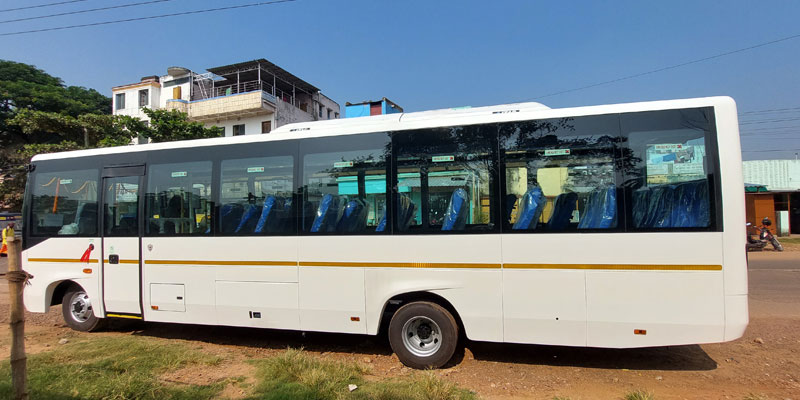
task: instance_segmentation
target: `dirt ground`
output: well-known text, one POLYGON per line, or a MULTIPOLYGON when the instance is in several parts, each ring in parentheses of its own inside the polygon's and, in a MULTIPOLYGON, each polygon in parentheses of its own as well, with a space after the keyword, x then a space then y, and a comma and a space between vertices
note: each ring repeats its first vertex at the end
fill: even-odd
MULTIPOLYGON (((618 399, 627 392, 637 389, 649 390, 659 399, 742 399, 750 393, 772 399, 800 399, 800 256, 799 245, 782 253, 767 251, 750 254, 750 324, 743 338, 730 343, 622 350, 480 343, 468 343, 464 355, 452 367, 435 372, 444 378, 476 392, 483 398, 496 399, 518 398, 551 399, 555 396, 566 396, 572 399, 618 399)), ((289 332, 253 329, 167 324, 118 322, 104 333, 86 334, 72 331, 63 324, 59 307, 53 307, 48 314, 27 314, 26 345, 30 353, 45 351, 56 346, 61 338, 73 338, 85 335, 135 335, 171 339, 227 358, 223 364, 215 367, 195 367, 166 374, 163 379, 173 382, 207 383, 231 376, 245 376, 251 381, 252 367, 245 362, 249 358, 270 356, 290 347, 302 347, 310 353, 332 360, 352 360, 363 364, 371 370, 370 380, 411 374, 392 354, 386 342, 378 338, 366 336, 289 332)), ((8 323, 8 291, 5 283, 0 283, 0 324, 8 323)), ((9 354, 9 329, 0 329, 0 354, 9 354)), ((223 393, 224 397, 237 398, 245 393, 230 385, 223 393)), ((5 257, 0 262, 0 270, 5 271, 5 257)))

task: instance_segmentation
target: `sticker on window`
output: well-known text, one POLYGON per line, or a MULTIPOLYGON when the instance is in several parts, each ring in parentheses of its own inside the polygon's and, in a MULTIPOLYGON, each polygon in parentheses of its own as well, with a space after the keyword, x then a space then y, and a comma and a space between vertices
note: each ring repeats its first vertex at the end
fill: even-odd
POLYGON ((247 173, 260 173, 265 171, 265 168, 263 167, 248 167, 247 169, 247 173))
POLYGON ((548 150, 545 150, 544 155, 547 156, 554 156, 569 155, 571 154, 570 149, 552 149, 548 150))
POLYGON ((337 168, 342 168, 351 167, 354 165, 352 161, 346 161, 344 162, 338 162, 334 163, 334 167, 337 168))
POLYGON ((454 161, 454 157, 453 155, 450 155, 446 156, 436 156, 432 157, 432 162, 450 162, 454 161))
POLYGON ((61 179, 60 181, 59 179, 59 184, 63 185, 70 184, 74 181, 71 179, 61 179))
POLYGON ((177 172, 172 172, 171 175, 172 178, 180 177, 184 177, 188 176, 187 171, 175 171, 177 172))

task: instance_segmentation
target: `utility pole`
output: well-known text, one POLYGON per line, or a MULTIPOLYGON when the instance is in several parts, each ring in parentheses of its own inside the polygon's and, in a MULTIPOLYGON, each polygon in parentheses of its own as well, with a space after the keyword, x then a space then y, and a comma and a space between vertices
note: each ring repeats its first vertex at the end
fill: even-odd
POLYGON ((24 334, 24 317, 23 290, 27 281, 31 276, 22 270, 20 254, 21 241, 13 236, 7 238, 8 271, 5 278, 9 281, 10 305, 10 325, 12 340, 10 359, 13 399, 18 400, 25 400, 29 399, 27 391, 27 358, 25 353, 24 334))

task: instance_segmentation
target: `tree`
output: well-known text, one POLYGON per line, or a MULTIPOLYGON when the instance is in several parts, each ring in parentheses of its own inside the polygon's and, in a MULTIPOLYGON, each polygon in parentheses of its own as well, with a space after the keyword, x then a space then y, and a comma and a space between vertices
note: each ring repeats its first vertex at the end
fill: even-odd
POLYGON ((154 110, 145 108, 144 112, 150 119, 149 129, 142 135, 154 142, 162 142, 217 137, 222 136, 223 132, 222 128, 214 126, 207 128, 202 123, 189 121, 187 114, 176 110, 154 110))

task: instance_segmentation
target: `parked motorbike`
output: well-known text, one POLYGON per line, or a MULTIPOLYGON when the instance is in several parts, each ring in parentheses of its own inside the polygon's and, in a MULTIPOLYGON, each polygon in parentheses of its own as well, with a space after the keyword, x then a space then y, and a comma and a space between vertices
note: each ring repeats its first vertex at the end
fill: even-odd
POLYGON ((762 250, 768 243, 772 245, 775 251, 783 251, 783 246, 772 233, 769 228, 771 225, 769 218, 765 217, 762 221, 762 225, 754 228, 758 233, 758 240, 753 239, 748 233, 748 250, 750 250, 752 245, 754 250, 762 250), (760 248, 756 247, 760 246, 760 248))
MULTIPOLYGON (((746 250, 749 251, 762 251, 765 246, 766 246, 766 242, 761 240, 757 238, 752 234, 748 232, 746 236, 747 236, 746 250)), ((750 223, 745 223, 749 230, 752 224, 750 223)))

